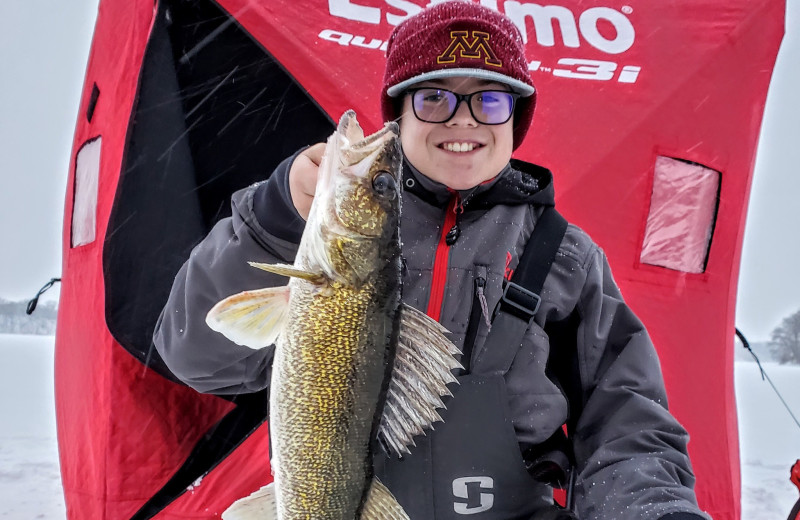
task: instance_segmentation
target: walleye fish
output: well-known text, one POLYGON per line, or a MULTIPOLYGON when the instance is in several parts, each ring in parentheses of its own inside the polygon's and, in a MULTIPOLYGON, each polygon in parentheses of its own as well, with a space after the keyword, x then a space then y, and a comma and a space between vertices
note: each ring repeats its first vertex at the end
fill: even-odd
POLYGON ((459 352, 444 335, 448 331, 423 313, 401 303, 401 247, 399 234, 401 173, 402 160, 396 122, 365 138, 353 111, 347 111, 327 143, 307 224, 293 265, 250 264, 255 267, 291 278, 287 286, 244 292, 221 301, 208 313, 207 324, 233 341, 256 349, 276 344, 270 390, 270 429, 274 483, 235 503, 223 515, 224 520, 259 519, 408 519, 407 515, 388 490, 373 476, 372 455, 381 443, 390 453, 408 453, 414 437, 440 419, 436 409, 444 407, 440 396, 451 395, 446 385, 456 381, 450 371, 460 366, 453 356, 459 352))

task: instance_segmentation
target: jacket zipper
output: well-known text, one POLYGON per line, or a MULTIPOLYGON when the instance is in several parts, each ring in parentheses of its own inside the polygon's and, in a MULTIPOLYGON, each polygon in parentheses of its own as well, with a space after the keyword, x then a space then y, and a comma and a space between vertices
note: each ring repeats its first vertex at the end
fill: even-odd
POLYGON ((459 193, 454 192, 447 207, 439 241, 436 250, 432 274, 431 291, 426 314, 437 322, 440 320, 446 282, 450 248, 455 242, 460 234, 460 229, 458 223, 458 217, 464 211, 459 193))

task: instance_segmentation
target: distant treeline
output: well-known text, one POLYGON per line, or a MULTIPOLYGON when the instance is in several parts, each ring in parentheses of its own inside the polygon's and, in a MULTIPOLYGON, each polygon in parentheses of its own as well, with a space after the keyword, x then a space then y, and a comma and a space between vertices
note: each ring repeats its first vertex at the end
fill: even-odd
POLYGON ((0 298, 0 333, 15 334, 54 335, 56 330, 57 304, 53 301, 44 302, 40 301, 35 310, 31 315, 26 314, 27 301, 10 301, 0 298))

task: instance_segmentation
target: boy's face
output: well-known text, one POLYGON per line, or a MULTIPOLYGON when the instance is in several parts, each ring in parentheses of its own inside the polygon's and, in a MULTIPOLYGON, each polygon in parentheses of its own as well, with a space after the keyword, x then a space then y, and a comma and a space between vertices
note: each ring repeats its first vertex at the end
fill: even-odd
MULTIPOLYGON (((421 121, 414 115, 411 95, 405 94, 403 104, 403 113, 400 122, 400 136, 403 150, 408 161, 422 173, 431 179, 457 190, 469 189, 495 177, 511 158, 513 147, 513 117, 505 123, 497 125, 479 124, 472 116, 466 102, 460 103, 454 116, 446 123, 429 123, 421 121), (465 145, 472 145, 470 151, 454 151, 465 145)), ((443 88, 459 94, 468 94, 482 90, 509 90, 504 84, 468 77, 455 77, 422 82, 413 87, 434 87, 443 88)))

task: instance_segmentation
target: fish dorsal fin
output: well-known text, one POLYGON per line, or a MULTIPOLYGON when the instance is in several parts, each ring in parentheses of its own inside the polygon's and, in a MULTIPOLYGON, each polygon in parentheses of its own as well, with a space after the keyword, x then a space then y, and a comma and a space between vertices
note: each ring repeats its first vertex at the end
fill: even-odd
POLYGON ((216 304, 209 312, 206 317, 206 322, 210 328, 222 334, 235 343, 255 349, 264 348, 274 343, 282 332, 288 305, 289 290, 288 286, 242 292, 228 297, 216 304))
POLYGON ((251 266, 265 271, 270 272, 284 276, 298 278, 317 284, 322 283, 325 279, 324 275, 320 273, 312 272, 301 269, 292 265, 284 264, 270 264, 255 262, 248 262, 251 266))
POLYGON ((392 494, 377 478, 373 478, 360 516, 361 520, 409 520, 408 516, 392 494))
POLYGON ((421 434, 435 422, 441 420, 436 408, 444 408, 441 396, 452 395, 446 385, 457 381, 451 370, 462 367, 454 356, 460 352, 445 335, 446 329, 422 312, 403 303, 401 314, 399 340, 384 410, 379 428, 379 432, 386 446, 398 455, 411 452, 407 447, 414 445, 413 436, 421 434))
POLYGON ((223 512, 221 516, 222 520, 278 520, 277 506, 274 483, 270 483, 251 494, 234 502, 230 507, 223 512))

